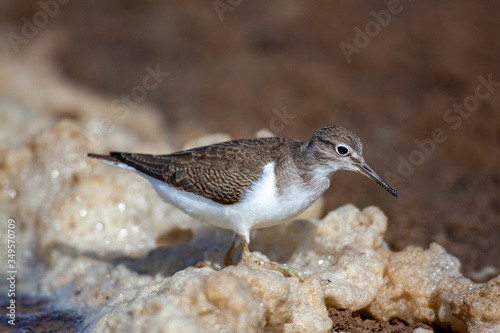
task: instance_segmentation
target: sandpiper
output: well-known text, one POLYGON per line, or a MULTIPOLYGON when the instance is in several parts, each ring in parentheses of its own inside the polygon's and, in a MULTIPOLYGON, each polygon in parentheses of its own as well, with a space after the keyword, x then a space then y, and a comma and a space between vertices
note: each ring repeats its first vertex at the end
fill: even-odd
POLYGON ((219 227, 233 230, 235 234, 230 248, 225 257, 226 265, 232 264, 232 257, 237 246, 241 243, 243 247, 242 260, 249 265, 256 265, 279 271, 288 276, 295 276, 302 280, 306 276, 288 266, 257 260, 249 250, 250 233, 253 229, 271 226, 291 219, 301 213, 316 201, 329 187, 333 174, 339 170, 347 170, 359 172, 374 180, 394 196, 398 195, 385 181, 366 164, 362 155, 362 143, 355 133, 341 126, 329 126, 317 130, 308 142, 279 137, 234 140, 163 155, 158 155, 118 152, 110 152, 109 155, 88 154, 89 157, 101 159, 106 162, 131 170, 148 179, 163 201, 174 205, 192 217, 219 227))

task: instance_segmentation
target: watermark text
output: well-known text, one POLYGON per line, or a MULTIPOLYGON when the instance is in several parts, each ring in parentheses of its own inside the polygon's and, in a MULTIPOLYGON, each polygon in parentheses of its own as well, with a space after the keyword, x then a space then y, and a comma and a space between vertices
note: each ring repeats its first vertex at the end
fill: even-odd
POLYGON ((8 323, 13 326, 15 326, 16 316, 16 282, 17 276, 16 253, 16 223, 14 219, 8 219, 7 223, 7 258, 8 256, 7 265, 7 277, 8 285, 7 296, 9 300, 7 307, 7 317, 9 318, 8 323))
POLYGON ((242 0, 214 0, 212 3, 214 9, 218 16, 220 21, 223 22, 224 20, 224 14, 227 12, 231 12, 244 1, 242 0))
POLYGON ((394 15, 400 14, 404 8, 400 0, 389 0, 387 3, 386 8, 378 11, 372 10, 371 9, 370 14, 373 19, 366 23, 363 30, 357 26, 354 27, 355 36, 352 43, 349 43, 342 41, 339 46, 348 64, 352 63, 352 57, 354 54, 358 54, 370 44, 373 38, 377 37, 381 32, 383 28, 387 27, 391 22, 394 15))
MULTIPOLYGON (((414 139, 415 148, 407 156, 399 155, 398 158, 399 163, 397 168, 397 172, 388 171, 384 173, 384 178, 393 185, 398 183, 402 183, 415 172, 416 168, 421 165, 435 152, 438 145, 444 143, 449 137, 443 127, 435 127, 428 137, 421 140, 414 139)), ((481 75, 476 78, 480 82, 476 87, 473 94, 466 96, 460 105, 456 103, 451 107, 445 110, 442 116, 443 120, 452 131, 456 131, 461 127, 463 120, 468 118, 479 108, 480 102, 488 99, 500 86, 500 81, 494 81, 490 73, 486 78, 481 75)))
POLYGON ((69 3, 70 0, 40 0, 37 2, 40 10, 36 11, 30 19, 24 16, 21 20, 23 24, 20 33, 10 32, 7 34, 7 38, 13 50, 17 54, 19 51, 20 44, 27 44, 38 35, 40 30, 48 24, 51 18, 54 18, 59 12, 61 5, 65 5, 69 3))

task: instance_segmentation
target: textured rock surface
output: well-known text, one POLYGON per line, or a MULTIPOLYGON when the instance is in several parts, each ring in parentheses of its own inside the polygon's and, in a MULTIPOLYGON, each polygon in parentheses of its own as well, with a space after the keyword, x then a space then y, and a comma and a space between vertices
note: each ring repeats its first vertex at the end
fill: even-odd
MULTIPOLYGON (((241 265, 220 269, 232 233, 194 221, 160 200, 147 182, 132 173, 97 162, 77 158, 87 147, 99 151, 118 149, 149 151, 173 150, 163 142, 159 131, 155 142, 125 123, 119 124, 95 147, 86 136, 100 121, 82 99, 73 111, 80 116, 64 119, 49 111, 56 106, 48 102, 41 103, 48 111, 39 114, 40 124, 18 135, 19 125, 32 106, 3 85, 0 88, 0 106, 2 110, 0 157, 0 220, 15 219, 18 247, 19 292, 37 297, 54 296, 54 307, 72 307, 86 312, 86 328, 102 331, 173 332, 260 332, 266 329, 288 332, 329 332, 333 324, 326 309, 331 307, 356 311, 378 320, 400 319, 409 323, 425 322, 462 332, 500 332, 500 281, 498 277, 484 284, 474 284, 459 273, 459 261, 435 243, 428 249, 409 247, 400 252, 391 252, 382 240, 388 220, 380 209, 372 206, 361 210, 351 205, 343 206, 318 221, 319 211, 311 213, 309 220, 299 220, 256 231, 251 244, 252 250, 311 274, 303 284, 292 278, 286 278, 275 272, 254 270, 241 265)), ((196 141, 195 145, 207 144, 228 137, 219 135, 196 141)), ((6 235, 6 223, 0 223, 0 232, 6 235)), ((72 101, 72 93, 62 89, 68 93, 64 100, 72 101)), ((92 106, 106 105, 97 101, 92 106)), ((7 261, 3 250, 1 260, 7 261)), ((140 116, 149 118, 147 111, 140 116)))

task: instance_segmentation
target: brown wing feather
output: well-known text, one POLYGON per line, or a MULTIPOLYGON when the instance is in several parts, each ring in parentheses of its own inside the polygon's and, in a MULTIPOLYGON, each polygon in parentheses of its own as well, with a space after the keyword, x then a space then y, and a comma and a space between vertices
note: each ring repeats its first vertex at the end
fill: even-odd
POLYGON ((99 155, 91 156, 126 164, 141 172, 165 182, 176 189, 196 194, 221 204, 230 204, 237 203, 242 195, 261 174, 263 168, 266 164, 283 156, 284 142, 293 140, 282 138, 263 138, 260 139, 236 140, 174 153, 166 155, 157 155, 111 152, 109 156, 99 155))

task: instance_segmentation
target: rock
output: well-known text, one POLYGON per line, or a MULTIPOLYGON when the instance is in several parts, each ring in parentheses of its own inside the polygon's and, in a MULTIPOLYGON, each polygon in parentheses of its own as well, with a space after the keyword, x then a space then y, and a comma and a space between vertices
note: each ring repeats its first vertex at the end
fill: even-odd
POLYGON ((314 275, 310 275, 303 283, 299 283, 296 279, 290 281, 293 297, 293 317, 291 322, 284 324, 283 332, 290 333, 294 332, 299 333, 311 333, 330 332, 332 328, 332 322, 325 307, 324 300, 324 290, 320 279, 314 275))
POLYGON ((500 332, 500 275, 486 283, 474 283, 468 279, 461 276, 455 277, 447 277, 439 281, 436 288, 436 293, 434 303, 437 309, 438 320, 454 331, 461 332, 470 332, 474 333, 485 332, 500 332))
POLYGON ((378 319, 387 320, 394 318, 399 318, 409 323, 423 322, 436 322, 437 316, 437 309, 433 306, 432 301, 438 283, 442 278, 459 276, 459 263, 456 258, 446 253, 442 247, 436 244, 431 244, 430 249, 425 251, 421 248, 409 247, 400 252, 386 252, 387 262, 382 283, 375 298, 365 310, 378 319))

